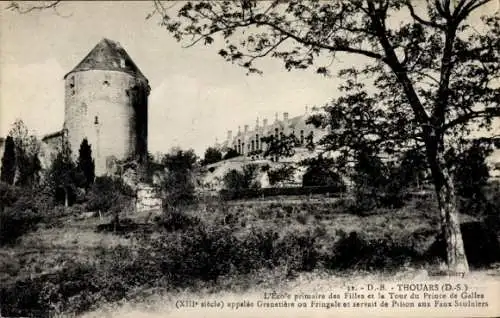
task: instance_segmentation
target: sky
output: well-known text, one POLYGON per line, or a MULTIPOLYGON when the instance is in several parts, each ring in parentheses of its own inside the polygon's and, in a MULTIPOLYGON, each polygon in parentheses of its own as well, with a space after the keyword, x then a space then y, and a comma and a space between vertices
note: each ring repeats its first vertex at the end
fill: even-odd
MULTIPOLYGON (((110 2, 98 1, 94 2, 63 2, 58 9, 58 14, 51 10, 22 15, 5 9, 9 2, 0 2, 0 135, 5 136, 16 119, 21 118, 32 132, 41 136, 61 129, 64 118, 64 87, 63 76, 81 61, 90 50, 103 38, 119 41, 148 79, 152 90, 149 99, 149 126, 148 139, 150 152, 166 152, 172 147, 192 148, 201 156, 206 147, 225 138, 227 130, 237 131, 238 127, 246 124, 255 125, 256 118, 273 120, 276 113, 289 112, 290 117, 303 114, 306 107, 321 106, 337 95, 338 79, 315 75, 314 70, 286 72, 278 60, 266 59, 258 62, 265 74, 247 76, 244 69, 224 61, 216 52, 221 47, 200 45, 184 49, 170 34, 158 24, 158 19, 144 19, 152 10, 152 3, 148 1, 130 2, 120 1, 110 2)), ((335 61, 332 72, 350 63, 361 63, 357 55, 354 60, 335 61)))
POLYGON ((151 92, 149 99, 149 149, 153 152, 166 152, 172 147, 193 148, 200 156, 206 147, 225 138, 228 130, 237 131, 238 126, 255 125, 256 118, 273 120, 276 113, 290 112, 290 116, 303 114, 306 106, 322 106, 331 98, 339 82, 308 72, 286 72, 277 60, 260 61, 265 74, 247 76, 244 69, 224 61, 217 53, 217 47, 196 46, 191 48, 184 48, 153 19, 144 19, 153 7, 150 1, 135 2, 65 2, 58 8, 59 16, 51 10, 23 15, 5 10, 6 3, 1 3, 0 64, 0 135, 5 136, 17 118, 23 119, 29 129, 40 135, 60 130, 64 119, 64 87, 63 76, 81 61, 90 50, 104 37, 120 42, 150 82, 151 92))

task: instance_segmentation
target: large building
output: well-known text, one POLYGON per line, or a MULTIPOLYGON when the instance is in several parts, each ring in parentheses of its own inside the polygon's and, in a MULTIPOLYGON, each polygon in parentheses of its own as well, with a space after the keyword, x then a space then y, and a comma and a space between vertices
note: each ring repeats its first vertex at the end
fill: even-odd
POLYGON ((254 126, 250 128, 250 125, 245 125, 242 131, 240 126, 234 135, 232 130, 227 131, 226 139, 221 143, 216 142, 216 146, 224 151, 231 149, 235 150, 239 154, 248 157, 260 157, 268 145, 262 139, 263 137, 274 136, 278 138, 283 135, 288 136, 292 134, 297 138, 301 146, 305 146, 309 137, 316 142, 327 133, 327 130, 314 127, 312 124, 307 124, 307 119, 313 114, 319 111, 317 108, 313 107, 310 111, 307 107, 304 114, 289 118, 289 112, 284 112, 281 118, 276 114, 273 122, 269 123, 267 119, 263 119, 262 123, 257 119, 254 126))
MULTIPOLYGON (((68 141, 73 155, 73 159, 77 159, 81 143, 85 137, 91 146, 93 157, 95 161, 95 170, 97 177, 113 170, 115 160, 132 159, 142 160, 146 158, 147 152, 148 118, 148 98, 150 87, 146 78, 119 43, 104 38, 69 72, 64 76, 65 84, 65 116, 62 130, 47 135, 42 138, 40 157, 43 168, 47 168, 56 155, 60 151, 64 141, 68 141)), ((0 145, 3 150, 2 140, 0 145)))
POLYGON ((103 38, 79 64, 64 76, 65 84, 65 120, 63 130, 71 147, 74 157, 78 156, 78 150, 83 139, 87 138, 92 148, 96 169, 96 175, 104 174, 116 160, 129 158, 144 159, 147 153, 148 113, 148 96, 150 91, 149 82, 119 43, 103 38))

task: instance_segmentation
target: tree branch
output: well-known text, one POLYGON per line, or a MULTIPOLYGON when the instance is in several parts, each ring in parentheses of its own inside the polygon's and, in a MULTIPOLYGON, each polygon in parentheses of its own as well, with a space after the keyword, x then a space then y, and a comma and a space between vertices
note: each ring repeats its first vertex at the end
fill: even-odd
POLYGON ((475 118, 490 117, 500 117, 500 107, 490 107, 481 111, 477 111, 468 113, 458 117, 455 119, 450 121, 443 126, 442 133, 443 133, 449 129, 461 124, 465 124, 466 123, 470 120, 475 118))
POLYGON ((52 1, 51 3, 43 5, 36 5, 29 7, 26 9, 21 9, 18 2, 16 1, 11 1, 9 5, 5 9, 15 11, 21 14, 26 14, 35 11, 41 11, 47 9, 53 9, 55 10, 58 5, 58 4, 62 2, 63 1, 59 0, 57 1, 52 1))
POLYGON ((444 30, 444 26, 441 24, 434 22, 425 20, 416 14, 416 13, 412 4, 411 5, 411 0, 407 0, 406 2, 406 6, 407 6, 413 19, 420 23, 430 27, 436 28, 440 30, 444 30))
POLYGON ((332 51, 339 51, 353 53, 362 55, 379 60, 383 60, 383 56, 377 53, 371 51, 350 47, 342 43, 337 43, 334 45, 330 45, 323 43, 302 38, 291 32, 275 24, 268 21, 259 21, 252 19, 257 26, 262 25, 266 25, 288 37, 293 39, 298 42, 307 46, 315 46, 324 49, 332 51))

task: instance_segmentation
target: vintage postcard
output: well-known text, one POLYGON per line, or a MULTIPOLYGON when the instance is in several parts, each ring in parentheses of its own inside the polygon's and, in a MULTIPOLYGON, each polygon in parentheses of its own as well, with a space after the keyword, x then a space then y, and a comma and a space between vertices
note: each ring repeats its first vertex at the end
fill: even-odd
POLYGON ((151 1, 3 1, 0 9, 0 317, 408 317, 500 317, 500 1, 492 0, 151 1))

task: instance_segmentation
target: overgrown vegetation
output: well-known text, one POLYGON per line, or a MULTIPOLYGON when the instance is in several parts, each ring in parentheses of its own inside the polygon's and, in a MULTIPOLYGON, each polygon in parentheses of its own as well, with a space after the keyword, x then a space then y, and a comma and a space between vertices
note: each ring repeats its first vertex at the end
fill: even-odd
POLYGON ((293 181, 296 169, 294 166, 290 165, 285 165, 272 169, 268 169, 267 172, 269 179, 270 186, 271 185, 275 185, 278 183, 289 182, 293 181))
POLYGON ((199 43, 218 46, 218 54, 227 61, 243 67, 248 73, 263 74, 256 63, 258 59, 269 57, 280 60, 286 70, 314 69, 316 73, 331 77, 331 64, 325 65, 323 57, 345 55, 356 56, 353 63, 335 74, 344 81, 337 89, 342 93, 325 106, 326 114, 316 114, 314 122, 330 131, 320 142, 326 150, 339 152, 345 162, 352 161, 362 146, 369 145, 381 156, 396 154, 409 147, 423 148, 442 217, 441 221, 446 244, 449 271, 468 272, 458 218, 458 205, 453 181, 444 156, 451 147, 463 145, 470 131, 470 124, 477 124, 481 127, 491 127, 492 118, 500 116, 498 105, 500 90, 495 83, 500 67, 500 54, 497 48, 500 40, 500 17, 486 8, 490 1, 474 0, 460 0, 450 7, 450 1, 424 1, 423 10, 418 10, 419 1, 383 1, 357 0, 348 2, 339 1, 303 3, 299 1, 274 2, 270 4, 258 1, 244 2, 205 2, 198 4, 188 2, 176 8, 158 5, 157 16, 167 31, 178 41, 187 41, 186 47, 199 43), (481 32, 469 32, 473 27, 470 17, 483 12, 481 21, 481 32))
POLYGON ((255 164, 247 164, 243 166, 241 172, 240 170, 232 169, 226 173, 223 178, 224 184, 225 189, 228 189, 234 191, 244 190, 245 189, 258 188, 260 187, 259 183, 255 180, 259 170, 259 166, 255 164))
MULTIPOLYGON (((0 262, 13 276, 0 286, 3 315, 40 316, 57 313, 80 313, 94 308, 102 303, 134 298, 137 290, 152 288, 162 288, 171 292, 177 289, 205 286, 215 288, 230 275, 232 286, 241 284, 249 288, 262 271, 272 272, 276 279, 290 279, 302 272, 318 270, 340 273, 360 271, 397 270, 404 267, 435 266, 444 260, 439 233, 437 207, 427 201, 414 200, 404 209, 395 210, 379 209, 370 216, 356 216, 348 213, 350 203, 341 201, 335 202, 288 204, 278 202, 245 209, 237 205, 231 207, 218 204, 204 210, 197 206, 169 213, 157 219, 157 223, 148 225, 152 230, 141 229, 142 224, 135 224, 135 232, 119 233, 125 237, 132 237, 136 243, 107 247, 99 245, 93 250, 86 251, 86 259, 72 260, 70 255, 58 260, 65 263, 59 270, 31 278, 15 274, 23 270, 7 263, 15 260, 0 262)), ((490 227, 477 222, 468 222, 462 228, 471 265, 482 267, 497 261, 500 250, 490 227)), ((42 263, 49 260, 41 256, 32 262, 42 263)), ((43 231, 36 235, 43 240, 43 231)))
POLYGON ((10 135, 6 137, 4 149, 4 153, 2 159, 1 175, 0 180, 8 184, 13 184, 15 176, 16 168, 15 145, 13 138, 10 135))
POLYGON ((208 147, 205 152, 204 157, 202 164, 205 165, 207 165, 218 162, 222 160, 222 154, 220 150, 216 148, 212 147, 208 147))
POLYGON ((334 187, 338 188, 337 192, 345 191, 346 187, 342 178, 339 173, 335 171, 334 160, 327 158, 325 158, 321 155, 315 158, 304 160, 301 164, 307 167, 307 168, 303 176, 302 185, 305 186, 323 186, 334 187))
POLYGON ((164 194, 163 204, 166 211, 170 211, 189 204, 193 203, 195 196, 195 187, 193 171, 197 159, 193 150, 172 149, 170 153, 165 155, 162 161, 162 165, 167 169, 166 174, 162 186, 162 190, 164 194))

